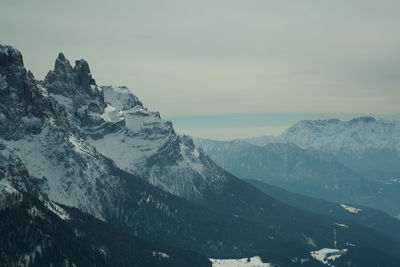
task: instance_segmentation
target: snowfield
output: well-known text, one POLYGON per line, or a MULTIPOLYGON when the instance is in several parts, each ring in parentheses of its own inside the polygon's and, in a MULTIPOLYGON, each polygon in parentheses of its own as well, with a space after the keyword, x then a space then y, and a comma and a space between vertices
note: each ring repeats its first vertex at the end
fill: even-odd
POLYGON ((332 262, 339 258, 343 255, 347 253, 348 250, 346 249, 338 250, 340 249, 323 248, 323 249, 316 251, 314 251, 310 252, 311 256, 315 259, 321 262, 326 265, 330 266, 334 266, 332 264, 332 262))
POLYGON ((273 266, 269 263, 263 263, 260 257, 259 256, 255 256, 250 258, 236 259, 214 259, 210 258, 213 267, 271 267, 273 266))

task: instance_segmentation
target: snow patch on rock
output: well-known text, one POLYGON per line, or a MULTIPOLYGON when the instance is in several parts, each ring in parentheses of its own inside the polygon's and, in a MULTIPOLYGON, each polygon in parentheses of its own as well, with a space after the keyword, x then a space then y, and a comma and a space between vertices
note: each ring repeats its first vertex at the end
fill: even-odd
POLYGON ((62 208, 56 204, 52 202, 46 202, 45 205, 47 208, 61 219, 64 220, 70 220, 70 217, 68 213, 62 208))
POLYGON ((362 211, 362 209, 353 207, 348 205, 342 204, 339 205, 346 210, 351 213, 357 214, 362 211))

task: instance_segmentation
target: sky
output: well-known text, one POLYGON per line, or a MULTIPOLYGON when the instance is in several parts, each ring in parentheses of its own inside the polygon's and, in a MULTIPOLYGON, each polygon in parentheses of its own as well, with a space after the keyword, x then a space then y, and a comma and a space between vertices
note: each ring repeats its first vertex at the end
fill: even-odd
POLYGON ((227 139, 246 136, 278 134, 299 115, 313 117, 317 114, 324 116, 340 114, 347 118, 349 114, 374 114, 381 116, 400 113, 400 15, 400 0, 359 0, 300 0, 208 0, 196 1, 186 0, 152 1, 117 0, 112 1, 1 0, 0 5, 0 43, 12 45, 23 53, 25 66, 33 72, 36 78, 42 79, 53 66, 58 53, 62 51, 71 62, 84 57, 89 63, 92 74, 99 85, 126 85, 140 98, 149 109, 159 111, 163 117, 171 119, 181 132, 208 137, 227 139), (275 114, 293 114, 292 119, 280 120, 257 120, 249 126, 248 118, 262 114, 269 118, 275 114), (204 126, 200 129, 195 120, 204 126))

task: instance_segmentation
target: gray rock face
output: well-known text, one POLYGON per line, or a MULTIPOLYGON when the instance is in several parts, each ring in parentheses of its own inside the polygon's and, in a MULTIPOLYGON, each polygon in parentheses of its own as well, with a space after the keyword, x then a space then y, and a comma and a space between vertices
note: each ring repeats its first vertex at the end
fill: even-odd
POLYGON ((96 87, 95 81, 92 77, 90 71, 88 63, 83 59, 75 61, 75 66, 72 68, 71 64, 65 57, 61 52, 55 62, 54 70, 49 72, 46 76, 44 82, 48 89, 49 93, 54 93, 62 95, 66 97, 77 96, 74 100, 92 100, 98 98, 101 100, 102 96, 101 90, 92 89, 92 86, 96 87))
POLYGON ((0 45, 0 72, 4 80, 8 83, 10 87, 15 88, 20 88, 24 86, 26 71, 23 66, 22 56, 19 51, 9 46, 4 46, 0 45), (7 72, 10 75, 6 75, 7 72))
POLYGON ((25 68, 24 68, 21 54, 16 50, 9 46, 0 46, 0 81, 1 99, 5 100, 12 97, 25 102, 30 100, 31 96, 29 90, 26 90, 26 87, 29 87, 32 81, 27 75, 25 68))
POLYGON ((3 62, 0 67, 0 100, 2 104, 0 107, 0 137, 9 140, 16 140, 21 138, 27 134, 39 134, 46 120, 53 116, 53 119, 60 118, 55 121, 60 124, 68 124, 68 120, 61 119, 67 115, 64 109, 57 106, 55 101, 42 95, 47 95, 47 91, 36 81, 31 73, 26 71, 24 67, 21 54, 13 48, 8 46, 0 46, 0 54, 3 62))

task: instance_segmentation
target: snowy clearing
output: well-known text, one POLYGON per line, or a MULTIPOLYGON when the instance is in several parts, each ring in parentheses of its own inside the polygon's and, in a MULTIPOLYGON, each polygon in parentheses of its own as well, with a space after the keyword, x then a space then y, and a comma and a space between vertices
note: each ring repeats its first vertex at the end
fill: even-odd
POLYGON ((316 251, 314 251, 310 252, 311 256, 315 259, 329 266, 333 266, 332 265, 331 263, 342 256, 342 255, 346 254, 348 250, 346 249, 338 250, 340 249, 323 248, 323 249, 316 251))
POLYGON ((340 204, 341 206, 342 207, 346 210, 352 213, 358 214, 361 210, 362 212, 362 209, 357 208, 343 204, 340 204))
POLYGON ((263 263, 260 257, 259 256, 255 256, 250 258, 236 259, 215 259, 209 258, 212 263, 212 267, 271 267, 273 266, 269 263, 263 263))

